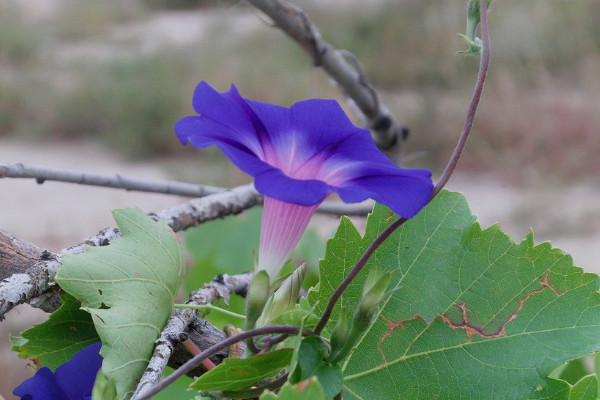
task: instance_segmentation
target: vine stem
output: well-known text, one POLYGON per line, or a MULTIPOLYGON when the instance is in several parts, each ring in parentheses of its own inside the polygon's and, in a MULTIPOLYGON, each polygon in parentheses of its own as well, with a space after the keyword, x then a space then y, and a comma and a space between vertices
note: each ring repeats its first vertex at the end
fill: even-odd
MULTIPOLYGON (((251 337, 269 334, 284 334, 291 335, 298 334, 302 328, 298 326, 286 326, 276 325, 253 329, 232 336, 208 348, 192 358, 180 367, 172 374, 149 389, 132 397, 132 400, 145 400, 149 398, 165 388, 177 379, 192 370, 204 360, 213 354, 233 344, 251 337)), ((314 335, 314 332, 305 329, 303 334, 308 335, 314 335)))
MULTIPOLYGON (((434 188, 428 203, 432 201, 439 193, 447 183, 454 171, 463 152, 472 127, 483 89, 489 65, 490 55, 490 40, 488 23, 487 18, 487 1, 480 1, 481 27, 482 45, 479 70, 474 90, 459 139, 452 155, 440 178, 434 188)), ((377 248, 397 229, 408 220, 403 217, 401 217, 388 226, 371 244, 349 273, 333 293, 329 300, 321 318, 314 331, 316 334, 320 334, 329 320, 334 307, 337 302, 347 288, 360 272, 377 248)))

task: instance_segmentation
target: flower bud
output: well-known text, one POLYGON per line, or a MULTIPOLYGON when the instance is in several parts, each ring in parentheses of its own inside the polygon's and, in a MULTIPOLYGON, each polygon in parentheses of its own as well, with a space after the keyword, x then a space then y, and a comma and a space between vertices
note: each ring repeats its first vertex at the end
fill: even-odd
POLYGON ((332 358, 336 357, 339 352, 343 349, 344 345, 348 342, 349 336, 349 311, 348 307, 342 307, 336 324, 332 331, 330 339, 331 349, 332 358))
MULTIPOLYGON (((363 294, 353 318, 351 328, 349 333, 344 334, 345 338, 340 344, 335 344, 340 350, 334 350, 334 336, 333 331, 331 339, 332 351, 330 359, 332 363, 340 361, 349 355, 362 336, 369 328, 375 316, 381 301, 391 293, 387 288, 390 282, 392 274, 388 271, 383 273, 380 267, 376 265, 371 268, 363 286, 363 294)), ((343 317, 340 313, 339 324, 343 317)), ((333 330, 338 329, 338 324, 333 330)), ((341 339, 335 338, 336 342, 341 339)))
POLYGON ((386 291, 391 279, 392 274, 388 271, 383 274, 381 270, 378 266, 375 266, 370 270, 364 285, 362 297, 354 317, 354 320, 361 320, 360 323, 369 326, 381 301, 387 295, 386 291))
MULTIPOLYGON (((480 1, 478 0, 470 0, 468 3, 468 9, 467 18, 478 24, 480 20, 480 1)), ((487 6, 491 5, 491 0, 487 0, 487 6)))
POLYGON ((302 283, 308 271, 308 265, 304 262, 300 267, 295 270, 289 277, 285 279, 281 286, 275 291, 272 307, 270 313, 270 319, 272 319, 286 311, 294 308, 297 302, 302 283))
POLYGON ((250 283, 246 298, 246 319, 245 328, 246 330, 253 329, 257 320, 261 314, 269 297, 270 291, 270 282, 269 277, 266 271, 262 270, 255 273, 253 279, 250 283))

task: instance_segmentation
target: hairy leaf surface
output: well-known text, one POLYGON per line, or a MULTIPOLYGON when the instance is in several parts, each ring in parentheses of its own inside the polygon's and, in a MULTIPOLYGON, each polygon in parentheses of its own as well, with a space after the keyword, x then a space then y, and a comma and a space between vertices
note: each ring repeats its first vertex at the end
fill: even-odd
POLYGON ((134 389, 137 381, 146 367, 153 350, 154 344, 172 311, 176 293, 180 285, 184 266, 182 247, 172 231, 166 224, 154 221, 138 209, 122 209, 113 211, 113 216, 124 237, 113 241, 108 246, 88 247, 86 253, 62 258, 63 265, 56 278, 61 288, 82 301, 82 309, 89 312, 103 344, 101 354, 104 358, 102 369, 106 376, 115 381, 119 398, 128 397, 134 389))
MULTIPOLYGON (((495 225, 482 231, 461 194, 444 191, 418 215, 398 229, 375 253, 366 268, 375 263, 396 273, 389 288, 401 287, 380 307, 380 313, 356 350, 343 364, 345 399, 400 398, 412 399, 451 398, 490 399, 527 398, 535 389, 546 385, 545 377, 558 365, 600 348, 600 297, 597 291, 598 277, 573 266, 571 257, 545 243, 535 246, 531 232, 521 243, 515 243, 495 225)), ((365 236, 361 236, 348 220, 343 220, 335 237, 328 243, 326 256, 321 265, 320 291, 309 293, 309 300, 321 311, 330 295, 374 238, 397 217, 384 207, 377 205, 368 220, 365 236)), ((350 305, 358 303, 366 274, 364 270, 344 295, 342 301, 350 305)), ((333 314, 336 319, 339 305, 333 314)))

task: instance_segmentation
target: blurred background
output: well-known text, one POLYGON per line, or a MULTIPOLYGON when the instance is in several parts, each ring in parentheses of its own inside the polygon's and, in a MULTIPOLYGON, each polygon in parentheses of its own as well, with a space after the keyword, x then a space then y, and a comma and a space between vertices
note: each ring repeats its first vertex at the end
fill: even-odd
MULTIPOLYGON (((246 98, 288 106, 306 98, 343 98, 323 71, 312 66, 312 60, 258 11, 243 2, 212 0, 1 0, 0 5, 0 163, 17 162, 157 179, 174 179, 221 186, 239 185, 250 180, 213 149, 201 150, 181 146, 173 132, 174 121, 192 113, 191 98, 195 84, 203 79, 222 92, 233 82, 246 98)), ((492 61, 484 93, 467 151, 448 187, 465 193, 474 212, 484 226, 497 222, 518 242, 533 226, 537 242, 548 240, 572 255, 576 264, 592 272, 600 272, 600 178, 600 2, 585 0, 505 0, 493 2, 491 11, 492 61)), ((466 9, 464 0, 329 0, 300 0, 292 2, 305 10, 333 46, 352 51, 363 64, 366 74, 400 123, 411 129, 403 153, 404 166, 429 168, 439 177, 459 135, 477 72, 478 58, 455 55, 466 48, 456 34, 464 31, 466 9)), ((180 203, 186 199, 173 196, 133 193, 49 182, 41 186, 27 180, 0 180, 0 227, 53 252, 67 247, 113 223, 108 209, 136 205, 149 212, 180 203)), ((46 317, 40 311, 21 307, 0 324, 0 395, 12 400, 11 389, 33 372, 10 351, 7 337, 46 317)), ((320 218, 315 229, 327 236, 335 226, 336 218, 320 218)))

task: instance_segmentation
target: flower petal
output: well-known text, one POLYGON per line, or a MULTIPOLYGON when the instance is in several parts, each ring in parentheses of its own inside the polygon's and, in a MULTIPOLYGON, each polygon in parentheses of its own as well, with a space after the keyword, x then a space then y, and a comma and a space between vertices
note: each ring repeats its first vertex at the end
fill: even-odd
POLYGON ((369 131, 357 127, 352 123, 337 101, 333 100, 317 99, 311 99, 298 102, 292 105, 291 109, 294 125, 301 128, 298 134, 302 136, 304 146, 311 153, 316 153, 336 143, 345 141, 348 136, 360 131, 369 131))
POLYGON ((317 207, 316 205, 310 206, 304 206, 282 201, 266 196, 264 200, 263 213, 261 227, 259 253, 257 270, 265 270, 273 283, 279 276, 281 269, 298 243, 309 222, 317 207))
POLYGON ((346 202, 358 202, 370 198, 388 207, 396 213, 406 218, 411 218, 415 215, 426 205, 430 198, 433 187, 430 171, 421 169, 400 170, 403 172, 386 174, 382 171, 377 174, 360 176, 345 183, 332 189, 339 194, 341 199, 346 202))
POLYGON ((195 110, 201 115, 197 117, 187 117, 177 122, 175 128, 177 135, 182 143, 186 145, 189 140, 195 147, 207 147, 222 141, 232 141, 249 150, 258 156, 262 156, 262 143, 264 139, 260 137, 248 115, 240 104, 241 98, 233 85, 230 91, 222 94, 214 90, 205 81, 197 85, 194 95, 193 102, 195 110))
POLYGON ((56 380, 66 395, 65 399, 74 400, 79 400, 91 395, 95 380, 103 360, 99 353, 103 343, 99 342, 88 346, 77 353, 66 363, 57 368, 55 372, 55 376, 56 380))
POLYGON ((300 205, 309 206, 321 203, 331 191, 330 187, 325 182, 318 180, 304 180, 294 179, 287 176, 281 171, 275 168, 271 168, 255 176, 255 188, 261 193, 267 196, 283 201, 300 205))
POLYGON ((41 367, 33 377, 27 379, 23 383, 13 390, 13 394, 20 397, 23 400, 63 400, 67 398, 59 386, 52 371, 46 367, 41 367))
MULTIPOLYGON (((208 85, 206 82, 200 82, 196 88, 193 97, 193 106, 196 112, 205 118, 219 123, 233 132, 242 132, 246 134, 253 133, 254 128, 244 112, 240 107, 236 98, 241 98, 238 93, 236 88, 232 85, 230 91, 221 94, 208 85)), ((254 134, 252 139, 257 139, 254 134)))
POLYGON ((268 163, 279 168, 290 177, 301 179, 317 179, 318 164, 320 160, 325 158, 327 151, 334 151, 335 147, 354 133, 362 130, 353 125, 336 101, 330 100, 315 99, 298 102, 289 109, 249 100, 245 100, 252 108, 263 122, 271 139, 272 151, 276 155, 266 159, 268 163), (306 166, 311 167, 311 171, 306 171, 306 166))
POLYGON ((178 137, 185 145, 189 141, 193 146, 203 148, 215 145, 233 162, 242 170, 251 175, 255 175, 271 167, 263 162, 260 157, 262 150, 249 147, 248 145, 232 137, 230 129, 214 121, 201 117, 196 117, 192 116, 183 118, 176 123, 175 128, 178 137))

